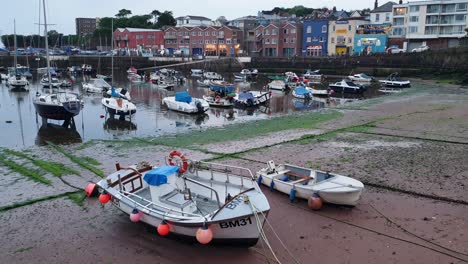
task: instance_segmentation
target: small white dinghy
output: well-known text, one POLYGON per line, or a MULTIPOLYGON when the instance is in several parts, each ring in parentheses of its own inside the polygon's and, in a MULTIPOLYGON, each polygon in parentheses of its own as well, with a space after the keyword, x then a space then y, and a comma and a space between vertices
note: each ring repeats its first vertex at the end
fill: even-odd
POLYGON ((170 110, 177 111, 190 114, 200 114, 206 112, 210 107, 207 101, 203 99, 199 98, 192 98, 187 92, 183 91, 184 92, 177 92, 175 96, 169 97, 165 97, 161 102, 166 105, 170 110))
POLYGON ((95 184, 90 183, 85 189, 87 195, 97 194, 98 188, 100 192, 99 201, 104 204, 109 202, 130 216, 132 222, 143 222, 158 228, 153 231, 161 236, 175 237, 204 244, 212 243, 235 244, 249 247, 255 245, 260 237, 260 230, 266 220, 270 207, 268 201, 257 184, 249 169, 227 165, 188 160, 178 151, 173 150, 170 154, 165 166, 156 167, 144 161, 128 167, 122 167, 116 163, 116 171, 95 184))
POLYGON ((320 197, 323 202, 341 205, 355 206, 359 200, 364 187, 363 183, 355 179, 337 174, 325 172, 317 170, 305 168, 287 164, 282 164, 277 167, 273 161, 269 161, 266 167, 257 172, 257 182, 269 186, 271 190, 277 190, 284 193, 289 194, 291 201, 297 197, 307 199, 320 197))

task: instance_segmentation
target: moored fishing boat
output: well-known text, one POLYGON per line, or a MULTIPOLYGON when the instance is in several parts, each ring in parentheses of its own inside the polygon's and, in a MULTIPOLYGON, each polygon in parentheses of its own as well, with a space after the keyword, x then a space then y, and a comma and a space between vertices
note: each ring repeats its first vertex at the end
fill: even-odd
MULTIPOLYGON (((172 151, 165 165, 157 167, 144 161, 125 168, 116 163, 116 171, 96 184, 101 192, 99 199, 102 203, 112 202, 112 204, 130 216, 130 220, 134 222, 140 221, 156 227, 157 233, 162 236, 182 238, 191 241, 197 241, 203 244, 218 243, 233 245, 251 246, 255 245, 260 237, 260 231, 270 209, 269 203, 254 179, 250 169, 227 165, 189 160, 178 151, 172 151)), ((88 196, 95 190, 93 184, 86 188, 88 196)))
POLYGON ((409 80, 403 80, 400 78, 398 72, 390 74, 385 80, 380 80, 378 81, 382 84, 381 85, 388 87, 400 88, 411 87, 411 84, 409 80))
POLYGON ((255 91, 242 91, 242 92, 238 94, 233 98, 234 102, 234 105, 238 107, 250 107, 259 105, 265 103, 269 101, 271 97, 271 92, 255 91))
POLYGON ((344 80, 329 85, 329 88, 335 92, 355 93, 362 93, 366 89, 364 86, 355 84, 355 83, 349 80, 345 79, 342 79, 344 80))
POLYGON ((204 99, 198 98, 192 98, 187 92, 183 91, 181 92, 176 92, 175 96, 165 97, 161 102, 166 105, 170 110, 177 111, 190 114, 198 114, 206 112, 209 108, 209 104, 204 99))
POLYGON ((355 206, 358 202, 365 186, 359 181, 349 177, 327 172, 287 164, 275 165, 274 161, 269 161, 266 167, 257 172, 257 182, 269 186, 271 190, 277 190, 284 193, 289 194, 291 201, 297 197, 305 199, 309 199, 309 203, 317 202, 313 199, 320 199, 324 202, 341 205, 355 206))
POLYGON ((208 95, 203 95, 203 99, 207 101, 210 106, 225 107, 230 107, 234 105, 234 97, 236 96, 235 92, 235 88, 233 85, 229 84, 222 85, 221 83, 217 83, 219 84, 214 84, 210 85, 210 91, 208 95))

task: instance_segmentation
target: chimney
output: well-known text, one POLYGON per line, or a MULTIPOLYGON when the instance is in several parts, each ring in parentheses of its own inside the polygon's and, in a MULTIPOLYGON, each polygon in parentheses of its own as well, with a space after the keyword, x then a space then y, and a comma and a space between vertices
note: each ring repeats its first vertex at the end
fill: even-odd
MULTIPOLYGON (((333 6, 333 10, 332 8, 333 12, 336 12, 337 11, 336 6, 333 6)), ((402 0, 400 0, 400 1, 401 1, 402 0)))
POLYGON ((399 0, 399 4, 402 4, 404 2, 401 0, 399 0))
POLYGON ((378 5, 378 0, 375 0, 374 7, 374 9, 377 9, 378 5))

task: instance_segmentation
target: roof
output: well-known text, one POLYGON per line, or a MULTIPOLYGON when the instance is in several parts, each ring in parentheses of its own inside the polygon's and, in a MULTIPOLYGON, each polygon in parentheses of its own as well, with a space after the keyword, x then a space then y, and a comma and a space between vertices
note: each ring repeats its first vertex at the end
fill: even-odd
POLYGON ((176 20, 185 19, 188 17, 189 19, 196 20, 206 20, 210 21, 212 20, 206 17, 200 16, 194 16, 188 15, 186 16, 181 16, 176 18, 176 20))
POLYGON ((135 28, 117 28, 116 31, 118 30, 118 31, 122 32, 126 30, 129 32, 159 32, 162 30, 151 29, 135 28))
POLYGON ((346 11, 342 10, 341 11, 337 11, 334 13, 333 14, 334 17, 341 17, 345 18, 349 17, 348 13, 346 11))
POLYGON ((395 6, 397 3, 390 1, 378 7, 371 11, 371 13, 390 12, 392 12, 392 8, 394 4, 395 6))

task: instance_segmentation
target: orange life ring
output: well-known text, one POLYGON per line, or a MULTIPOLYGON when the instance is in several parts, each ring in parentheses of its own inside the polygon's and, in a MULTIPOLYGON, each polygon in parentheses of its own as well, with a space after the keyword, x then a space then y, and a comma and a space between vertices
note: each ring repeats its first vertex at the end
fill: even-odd
POLYGON ((221 99, 221 97, 220 96, 216 96, 215 98, 215 102, 219 103, 221 99))
POLYGON ((178 156, 182 161, 182 166, 180 167, 178 172, 181 174, 183 174, 186 170, 187 172, 188 166, 188 162, 184 155, 180 152, 176 150, 174 150, 170 152, 169 156, 168 161, 171 166, 174 166, 175 164, 173 161, 174 156, 178 156))

